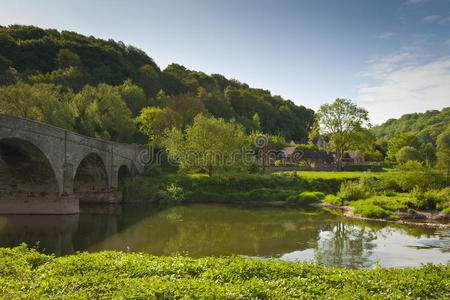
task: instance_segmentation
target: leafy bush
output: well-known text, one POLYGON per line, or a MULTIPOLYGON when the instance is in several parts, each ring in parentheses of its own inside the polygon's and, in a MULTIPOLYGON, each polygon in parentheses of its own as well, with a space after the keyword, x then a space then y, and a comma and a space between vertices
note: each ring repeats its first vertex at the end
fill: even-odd
POLYGON ((182 188, 173 183, 172 183, 163 190, 159 191, 158 195, 162 202, 164 202, 170 204, 175 204, 181 202, 184 198, 184 192, 182 188))
POLYGON ((362 190, 368 193, 374 194, 375 193, 380 190, 380 184, 378 179, 372 176, 368 173, 363 173, 359 179, 359 185, 362 190))
POLYGON ((307 203, 318 202, 324 199, 325 197, 325 195, 321 192, 302 192, 302 193, 298 195, 297 201, 303 203, 307 203))
POLYGON ((423 190, 432 189, 440 189, 445 187, 445 177, 443 173, 439 171, 435 170, 425 170, 421 171, 404 171, 397 173, 399 174, 392 175, 392 180, 394 180, 400 191, 410 192, 417 186, 423 190))
POLYGON ((423 171, 423 164, 418 161, 414 160, 410 160, 403 163, 401 163, 396 167, 399 169, 405 171, 423 171))
POLYGON ((362 203, 355 203, 354 206, 355 208, 353 212, 355 214, 361 215, 361 216, 369 218, 382 218, 393 219, 397 219, 398 217, 394 215, 391 211, 386 210, 378 206, 372 204, 362 203))
POLYGON ((283 164, 281 160, 280 160, 276 160, 274 164, 276 167, 284 165, 283 164))
POLYGON ((418 186, 412 190, 411 195, 411 200, 415 207, 419 208, 428 209, 437 209, 442 210, 448 207, 450 199, 449 198, 449 194, 450 188, 447 188, 441 191, 436 190, 432 190, 424 191, 418 186))
POLYGON ((398 150, 398 151, 395 156, 398 163, 403 163, 411 161, 416 161, 418 162, 422 160, 422 159, 421 155, 419 151, 413 147, 409 146, 405 146, 398 150))
POLYGON ((336 205, 341 205, 342 203, 341 204, 341 199, 337 196, 329 194, 330 195, 326 195, 326 196, 322 201, 322 202, 329 203, 336 205))
POLYGON ((343 199, 352 201, 353 200, 364 199, 368 197, 368 193, 360 186, 359 182, 351 181, 346 181, 341 184, 341 187, 337 196, 343 199))

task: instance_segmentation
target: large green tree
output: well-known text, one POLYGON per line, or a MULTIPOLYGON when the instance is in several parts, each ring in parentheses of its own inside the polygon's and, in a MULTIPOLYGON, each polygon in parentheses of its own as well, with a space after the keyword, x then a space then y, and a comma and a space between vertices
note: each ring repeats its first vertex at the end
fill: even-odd
POLYGON ((195 117, 193 124, 188 126, 183 132, 175 127, 167 131, 167 136, 164 141, 164 145, 168 153, 170 158, 180 163, 181 167, 186 168, 199 167, 208 171, 209 176, 212 176, 214 170, 221 168, 232 168, 240 165, 244 156, 243 154, 247 141, 244 128, 240 125, 232 121, 228 122, 220 118, 208 117, 202 114, 200 114, 195 117))
POLYGON ((410 146, 404 146, 397 152, 396 157, 397 162, 401 163, 405 163, 408 161, 416 161, 421 162, 423 159, 420 152, 416 149, 410 146))
POLYGON ((99 138, 113 140, 123 142, 132 142, 136 132, 136 128, 132 118, 131 112, 126 105, 118 90, 110 85, 101 84, 96 87, 89 86, 85 86, 82 91, 75 95, 72 103, 75 113, 75 127, 76 131, 82 134, 99 138))
POLYGON ((141 114, 136 118, 139 129, 142 133, 149 137, 149 140, 157 146, 160 146, 164 137, 164 133, 166 129, 177 128, 181 128, 181 116, 175 111, 168 107, 162 109, 157 107, 146 107, 142 109, 141 114))
POLYGON ((53 84, 45 84, 43 83, 31 85, 22 82, 18 82, 14 85, 0 87, 0 113, 3 113, 31 119, 50 124, 70 130, 74 130, 74 118, 73 109, 70 104, 72 93, 63 93, 60 86, 56 86, 53 84))
POLYGON ((349 99, 338 98, 331 104, 323 104, 315 115, 315 122, 310 137, 313 137, 318 135, 328 137, 330 140, 330 150, 334 151, 336 156, 336 166, 338 170, 342 170, 342 159, 345 151, 358 147, 362 143, 364 139, 363 137, 367 135, 367 128, 364 126, 370 126, 367 110, 358 106, 349 99))

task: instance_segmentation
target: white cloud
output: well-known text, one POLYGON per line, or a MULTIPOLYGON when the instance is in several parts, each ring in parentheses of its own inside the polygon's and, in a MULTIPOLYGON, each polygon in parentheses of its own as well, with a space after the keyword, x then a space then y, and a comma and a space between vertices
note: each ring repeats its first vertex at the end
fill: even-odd
POLYGON ((445 17, 447 18, 443 18, 438 22, 443 25, 450 22, 450 17, 445 17))
POLYGON ((407 3, 412 4, 417 4, 425 1, 423 0, 408 0, 407 3))
POLYGON ((450 106, 450 57, 443 57, 427 63, 418 64, 413 54, 407 53, 402 53, 394 55, 388 56, 372 63, 366 75, 380 82, 376 84, 366 84, 358 89, 358 102, 369 110, 372 122, 378 124, 392 117, 396 118, 406 113, 425 111, 429 109, 440 109, 446 106, 450 106))
POLYGON ((424 16, 423 21, 427 23, 431 23, 439 20, 442 18, 440 15, 430 15, 425 17, 424 16))
POLYGON ((378 38, 383 39, 388 39, 393 37, 397 34, 394 32, 383 32, 385 33, 381 33, 378 37, 378 38))

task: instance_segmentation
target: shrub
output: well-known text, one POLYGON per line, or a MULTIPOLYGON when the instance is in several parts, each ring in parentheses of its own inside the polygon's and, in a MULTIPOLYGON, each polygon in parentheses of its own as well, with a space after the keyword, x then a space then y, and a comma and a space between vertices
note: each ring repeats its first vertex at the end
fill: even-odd
POLYGON ((366 192, 374 194, 375 193, 380 190, 380 187, 379 180, 376 178, 367 173, 363 173, 365 174, 362 174, 359 180, 359 185, 362 190, 366 192))
POLYGON ((400 163, 397 167, 398 169, 406 171, 421 171, 424 169, 422 163, 418 162, 420 161, 411 160, 403 163, 400 163))
POLYGON ((341 205, 341 199, 337 196, 329 194, 330 195, 326 195, 326 196, 322 201, 322 202, 329 203, 336 205, 341 205))
POLYGON ((321 192, 303 192, 297 195, 292 195, 287 198, 288 201, 291 202, 308 203, 319 202, 325 198, 325 195, 321 192))
POLYGON ((393 219, 397 219, 398 217, 394 215, 391 211, 386 210, 378 206, 371 204, 362 203, 356 205, 354 210, 353 213, 356 214, 369 218, 382 218, 393 219))
POLYGON ((307 169, 305 168, 310 168, 310 167, 306 161, 302 160, 301 162, 300 160, 299 167, 303 168, 307 169))
POLYGON ((169 204, 175 204, 181 202, 184 198, 184 193, 182 188, 173 183, 168 186, 167 186, 165 190, 161 190, 158 194, 159 197, 162 202, 165 202, 169 204))
POLYGON ((398 186, 401 191, 407 192, 411 192, 414 188, 414 187, 419 186, 422 190, 433 189, 441 189, 446 186, 445 177, 443 173, 439 171, 433 170, 425 170, 421 171, 404 171, 392 177, 398 186))
POLYGON ((359 182, 351 181, 346 181, 341 184, 341 187, 339 192, 337 196, 343 199, 352 201, 353 200, 364 199, 368 197, 368 193, 360 186, 359 182))
POLYGON ((283 164, 281 160, 280 160, 276 160, 274 164, 276 167, 284 165, 283 164))
POLYGON ((440 191, 438 195, 440 200, 437 204, 436 202, 436 209, 445 211, 444 210, 450 207, 450 187, 448 187, 440 191))
POLYGON ((449 192, 450 188, 447 188, 441 191, 436 190, 432 190, 424 191, 418 186, 412 190, 411 195, 411 200, 414 206, 418 208, 429 209, 436 209, 443 210, 449 206, 449 192))

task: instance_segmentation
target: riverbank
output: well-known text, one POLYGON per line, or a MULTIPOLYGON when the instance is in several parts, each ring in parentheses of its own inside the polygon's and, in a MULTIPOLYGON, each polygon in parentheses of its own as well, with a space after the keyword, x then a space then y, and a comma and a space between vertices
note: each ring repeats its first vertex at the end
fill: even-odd
POLYGON ((400 218, 396 220, 391 220, 383 218, 371 218, 362 216, 354 213, 355 208, 351 206, 347 206, 345 205, 341 206, 330 203, 310 203, 309 205, 313 207, 322 208, 327 208, 340 211, 345 217, 367 221, 372 221, 388 223, 393 223, 405 225, 409 225, 422 227, 444 229, 450 229, 450 224, 441 223, 437 222, 431 222, 438 220, 434 217, 442 213, 439 212, 433 212, 417 211, 417 215, 424 216, 419 218, 418 218, 413 215, 405 213, 399 212, 395 214, 400 218))
MULTIPOLYGON (((306 178, 298 176, 285 176, 266 174, 224 173, 210 177, 205 174, 163 174, 152 176, 143 176, 131 178, 122 183, 121 188, 123 192, 125 202, 139 202, 139 203, 176 200, 174 202, 214 202, 218 203, 234 201, 239 202, 252 202, 287 201, 294 202, 301 200, 297 197, 300 193, 319 191, 324 194, 336 194, 344 180, 354 180, 345 177, 337 178, 306 178)), ((322 199, 311 199, 316 202, 322 199)))
POLYGON ((392 170, 377 173, 369 172, 297 172, 289 176, 280 174, 263 175, 259 174, 227 173, 210 177, 205 174, 165 174, 154 177, 137 177, 126 181, 122 188, 126 202, 145 202, 158 201, 172 204, 189 203, 221 203, 282 206, 287 205, 302 205, 325 202, 333 204, 337 206, 342 205, 346 216, 354 218, 361 218, 365 220, 385 220, 417 224, 419 220, 423 220, 427 224, 435 224, 427 221, 440 219, 443 223, 449 220, 450 210, 450 188, 445 188, 445 178, 440 171, 423 169, 415 171, 392 170))
POLYGON ((70 298, 86 299, 95 298, 162 298, 167 299, 190 298, 216 298, 225 299, 248 298, 271 299, 316 298, 397 298, 407 299, 428 298, 450 298, 450 265, 433 265, 429 264, 419 268, 389 269, 380 268, 349 270, 338 268, 329 268, 311 263, 297 263, 272 260, 250 259, 242 257, 207 257, 196 259, 181 256, 157 257, 141 253, 127 253, 111 251, 105 251, 97 253, 83 253, 57 258, 22 246, 14 248, 0 248, 0 295, 5 298, 47 298, 51 299, 70 298))

